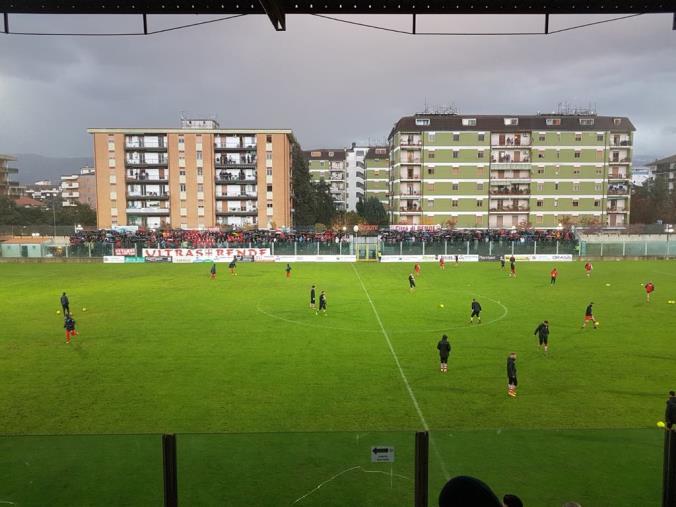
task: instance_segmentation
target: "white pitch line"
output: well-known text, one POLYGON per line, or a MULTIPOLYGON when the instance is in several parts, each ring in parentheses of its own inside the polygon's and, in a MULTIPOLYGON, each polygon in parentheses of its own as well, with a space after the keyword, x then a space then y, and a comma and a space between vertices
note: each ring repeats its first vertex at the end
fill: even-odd
MULTIPOLYGON (((421 410, 417 399, 410 385, 404 372, 398 357, 391 342, 390 338, 385 328, 374 304, 367 290, 359 273, 354 264, 352 264, 353 269, 369 302, 389 348, 400 374, 418 415, 424 430, 429 433, 429 427, 425 418, 421 410)), ((445 479, 449 477, 446 464, 431 435, 430 436, 430 442, 441 466, 445 479)))

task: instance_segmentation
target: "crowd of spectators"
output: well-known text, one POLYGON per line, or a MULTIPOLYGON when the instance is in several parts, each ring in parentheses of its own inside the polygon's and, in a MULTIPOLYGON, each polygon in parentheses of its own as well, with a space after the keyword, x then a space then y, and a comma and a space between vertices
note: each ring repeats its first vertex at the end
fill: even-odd
MULTIPOLYGON (((134 231, 109 230, 79 231, 70 237, 71 246, 86 246, 100 244, 113 244, 115 248, 125 248, 134 247, 139 244, 147 248, 209 248, 251 244, 262 245, 273 243, 291 243, 295 242, 328 243, 349 242, 352 235, 344 232, 328 230, 320 233, 302 232, 265 231, 261 230, 249 231, 187 230, 140 230, 134 231)), ((375 233, 387 244, 403 242, 442 242, 491 241, 502 242, 529 241, 548 242, 575 240, 572 231, 564 230, 442 230, 410 231, 386 230, 375 233)))

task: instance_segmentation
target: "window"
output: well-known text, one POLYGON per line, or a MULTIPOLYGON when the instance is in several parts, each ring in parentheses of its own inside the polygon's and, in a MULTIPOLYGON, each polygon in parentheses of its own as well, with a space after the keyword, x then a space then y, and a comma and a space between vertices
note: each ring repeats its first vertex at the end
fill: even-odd
POLYGON ((452 137, 452 138, 454 142, 458 142, 460 139, 460 135, 458 133, 454 133, 452 137))
POLYGON ((581 158, 581 152, 579 151, 575 151, 574 156, 574 158, 578 159, 581 158))
POLYGON ((477 191, 483 191, 484 187, 484 184, 482 183, 477 183, 476 188, 477 191))
POLYGON ((181 192, 185 192, 186 190, 186 184, 181 184, 179 185, 179 189, 181 192))
POLYGON ((477 170, 477 177, 483 177, 484 175, 484 168, 482 167, 478 167, 477 170))
POLYGON ((203 152, 201 151, 197 151, 196 154, 196 160, 202 160, 203 158, 203 152))
POLYGON ((434 159, 435 157, 435 153, 432 151, 431 150, 428 154, 428 159, 434 159))
POLYGON ((580 142, 582 141, 582 137, 581 133, 576 133, 575 136, 575 140, 576 142, 580 142))
POLYGON ((559 190, 559 182, 555 182, 554 184, 554 188, 555 190, 559 190))
POLYGON ((429 126, 430 124, 430 119, 426 118, 416 118, 416 122, 415 122, 417 126, 429 126))
POLYGON ((539 207, 543 207, 544 203, 544 201, 542 200, 537 200, 536 202, 536 206, 539 207))
POLYGON ((204 192, 204 185, 202 184, 198 184, 197 187, 197 191, 200 192, 204 192))
POLYGON ((554 199, 553 207, 554 206, 556 209, 558 206, 558 199, 554 199))
POLYGON ((579 201, 577 200, 573 200, 572 202, 572 206, 575 207, 579 207, 579 201))
POLYGON ((577 169, 573 169, 573 173, 574 175, 578 175, 582 172, 581 171, 578 167, 577 169))
POLYGON ((484 152, 483 150, 479 150, 477 156, 477 157, 481 159, 484 158, 484 152))
POLYGON ((538 139, 540 142, 544 142, 545 140, 545 135, 539 135, 538 139))
POLYGON ((478 135, 478 141, 482 142, 485 141, 485 134, 481 134, 483 133, 479 134, 478 135))
POLYGON ((272 152, 268 152, 270 151, 266 152, 266 160, 270 160, 271 162, 272 158, 272 152))
POLYGON ((479 207, 483 207, 483 200, 477 200, 476 202, 476 206, 479 207))
POLYGON ((434 168, 432 167, 428 167, 427 172, 428 170, 428 175, 434 175, 434 168))
POLYGON ((462 121, 462 125, 465 126, 476 126, 477 122, 476 118, 463 118, 462 121))
POLYGON ((428 183, 427 186, 428 191, 434 191, 434 183, 428 183))
POLYGON ((186 175, 186 171, 185 168, 180 168, 179 170, 179 174, 180 176, 184 176, 186 175))
POLYGON ((317 151, 313 151, 312 153, 311 151, 311 157, 319 157, 321 156, 321 152, 317 151))
POLYGON ((453 167, 451 170, 452 176, 459 176, 459 167, 453 167))
POLYGON ((547 118, 546 121, 546 125, 551 126, 557 126, 561 125, 561 119, 559 118, 547 118))
POLYGON ((457 183, 453 183, 452 186, 452 191, 458 191, 459 189, 459 184, 457 183))
POLYGON ((460 202, 456 199, 454 199, 451 201, 452 207, 456 207, 457 208, 458 206, 458 202, 460 202))
POLYGON ((197 170, 197 175, 199 176, 203 176, 203 167, 198 167, 197 170))
POLYGON ((517 119, 519 118, 504 118, 504 124, 507 125, 518 125, 519 120, 517 119))
POLYGON ((537 174, 544 174, 545 171, 543 167, 537 169, 537 174))
POLYGON ((580 125, 584 125, 589 126, 594 125, 594 118, 580 118, 579 121, 580 125))
POLYGON ((272 143, 272 135, 266 135, 266 143, 272 143))
POLYGON ((594 207, 598 207, 600 206, 600 202, 599 200, 595 200, 594 203, 594 207))
POLYGON ((599 162, 604 160, 604 154, 603 150, 597 150, 596 153, 596 161, 600 161, 599 162))
POLYGON ((267 202, 267 207, 268 209, 272 209, 273 205, 271 202, 267 202))
POLYGON ((454 150, 453 153, 453 157, 451 157, 455 159, 459 158, 459 152, 458 150, 454 150))
POLYGON ((537 190, 538 192, 542 192, 544 189, 544 184, 542 183, 538 183, 537 186, 537 190))
POLYGON ((271 177, 273 175, 272 170, 272 168, 267 168, 266 171, 266 175, 271 177))
POLYGON ((544 152, 540 151, 539 153, 538 151, 538 159, 544 159, 545 157, 545 156, 544 152))
POLYGON ((429 134, 428 132, 428 142, 433 143, 435 142, 435 134, 434 132, 430 132, 429 134))
POLYGON ((620 118, 613 118, 613 123, 616 127, 617 126, 621 125, 622 119, 620 118))
POLYGON ((267 188, 266 186, 267 192, 272 192, 273 190, 272 184, 267 184, 267 188))
POLYGON ((603 173, 603 169, 601 168, 596 168, 596 175, 602 175, 603 173))
POLYGON ((537 215, 536 218, 536 223, 539 224, 543 224, 543 215, 537 215))
POLYGON ((604 135, 602 134, 597 134, 597 141, 599 142, 603 142, 604 140, 604 135))
POLYGON ((334 156, 334 152, 333 151, 329 151, 328 154, 329 157, 333 157, 334 156))
POLYGON ((112 184, 116 184, 116 175, 110 175, 109 178, 109 183, 112 184))
POLYGON ((599 183, 595 184, 595 191, 601 191, 601 184, 597 184, 599 183))
POLYGON ((580 184, 578 183, 573 183, 573 191, 579 191, 580 189, 580 184))

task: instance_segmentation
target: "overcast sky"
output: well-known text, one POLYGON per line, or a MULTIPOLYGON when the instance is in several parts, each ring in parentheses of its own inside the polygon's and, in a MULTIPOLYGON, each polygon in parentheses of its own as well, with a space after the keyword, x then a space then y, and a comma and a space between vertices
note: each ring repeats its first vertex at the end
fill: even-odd
MULTIPOLYGON (((425 104, 455 104, 461 113, 533 113, 553 110, 558 102, 595 105, 599 114, 629 116, 637 128, 636 154, 663 156, 676 152, 676 31, 671 31, 671 15, 649 15, 548 36, 496 37, 416 37, 366 29, 310 16, 288 16, 286 32, 275 32, 266 16, 254 16, 148 37, 102 38, 0 36, 0 153, 36 153, 53 156, 89 156, 92 150, 87 127, 177 127, 181 111, 197 116, 216 115, 222 127, 292 128, 304 148, 345 146, 351 142, 384 139, 397 118, 423 109, 425 104)), ((92 17, 11 16, 11 30, 78 31, 135 31, 141 29, 141 17, 92 17)), ((418 30, 466 30, 489 31, 542 30, 543 17, 419 17, 418 30)), ((403 29, 410 29, 410 18, 366 16, 358 20, 403 29)), ((208 19, 206 17, 150 17, 150 29, 208 19)), ((602 19, 597 17, 553 16, 551 29, 602 19)))

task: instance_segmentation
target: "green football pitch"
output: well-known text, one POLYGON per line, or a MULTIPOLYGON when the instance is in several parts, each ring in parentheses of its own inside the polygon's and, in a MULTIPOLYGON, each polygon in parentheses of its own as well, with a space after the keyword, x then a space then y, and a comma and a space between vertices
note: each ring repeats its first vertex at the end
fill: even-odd
POLYGON ((654 424, 663 418, 665 395, 676 383, 676 303, 676 264, 664 261, 596 262, 592 277, 586 278, 581 263, 560 263, 557 286, 549 286, 550 263, 520 263, 514 280, 495 263, 448 264, 443 272, 436 264, 424 263, 414 292, 408 291, 409 264, 294 264, 291 279, 286 279, 283 264, 240 263, 235 277, 221 264, 215 282, 209 278, 209 265, 0 264, 1 331, 0 354, 0 500, 25 505, 80 505, 97 503, 143 505, 161 504, 160 433, 178 433, 179 489, 183 505, 412 505, 414 431, 430 429, 430 505, 448 475, 469 474, 485 479, 498 493, 515 492, 530 505, 558 505, 570 499, 591 506, 659 505, 662 433, 654 424), (58 296, 67 291, 80 334, 66 345, 58 296), (518 354, 519 389, 516 400, 506 396, 506 357, 512 350, 518 354), (445 332, 453 346, 448 373, 440 374, 436 343, 445 332), (310 285, 327 292, 328 313, 318 315, 308 307, 310 285), (370 463, 370 446, 395 446, 395 463, 370 463), (549 353, 539 350, 533 329, 545 318, 551 325, 549 353), (599 329, 581 329, 585 306, 593 301, 599 329), (468 324, 472 297, 481 302, 483 324, 468 324), (641 284, 651 280, 657 286, 649 305, 641 284))

